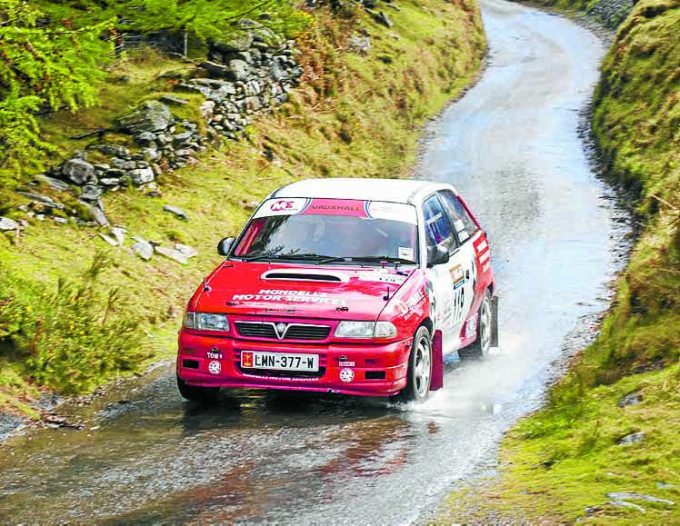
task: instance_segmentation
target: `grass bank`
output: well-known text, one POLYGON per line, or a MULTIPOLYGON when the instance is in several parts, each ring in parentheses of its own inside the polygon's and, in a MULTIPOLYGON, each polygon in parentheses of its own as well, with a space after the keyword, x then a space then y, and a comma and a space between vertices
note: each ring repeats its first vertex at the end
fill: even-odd
MULTIPOLYGON (((44 388, 74 394, 88 391, 117 375, 139 372, 148 362, 174 354, 174 341, 186 300, 204 275, 220 260, 214 249, 219 238, 236 233, 252 210, 252 204, 280 185, 302 178, 343 176, 397 177, 406 175, 414 162, 422 126, 476 78, 486 47, 475 0, 401 0, 393 10, 383 4, 394 26, 386 28, 360 9, 349 9, 338 15, 324 9, 315 10, 312 26, 298 39, 299 59, 305 70, 301 87, 291 94, 291 100, 274 113, 257 119, 240 140, 204 152, 197 164, 161 176, 160 196, 150 197, 135 189, 106 196, 105 209, 112 223, 124 226, 129 233, 125 246, 112 248, 98 236, 98 230, 34 219, 20 235, 0 235, 0 407, 35 417, 34 403, 44 388), (196 248, 200 254, 185 266, 157 256, 147 263, 134 255, 130 247, 132 234, 161 243, 182 243, 196 248), (349 51, 349 38, 361 30, 370 35, 371 48, 365 55, 349 51), (190 216, 186 222, 162 210, 166 203, 182 208, 190 216), (129 340, 111 338, 122 330, 129 340)), ((105 104, 76 114, 57 113, 42 123, 48 135, 66 155, 79 145, 69 137, 80 130, 103 127, 145 98, 154 98, 168 89, 162 73, 187 68, 187 64, 144 52, 119 63, 103 87, 105 104)), ((24 202, 17 189, 3 191, 0 214, 10 215, 24 202)), ((182 111, 196 111, 198 99, 182 111)))
POLYGON ((680 297, 680 85, 680 4, 667 0, 641 0, 621 25, 603 64, 601 81, 597 89, 592 124, 597 143, 613 177, 637 195, 641 232, 628 266, 618 283, 616 298, 596 342, 581 353, 562 380, 550 390, 545 408, 521 421, 502 441, 499 475, 451 495, 443 522, 485 523, 489 521, 543 523, 680 524, 680 420, 677 413, 680 406, 680 311, 677 304, 680 297))

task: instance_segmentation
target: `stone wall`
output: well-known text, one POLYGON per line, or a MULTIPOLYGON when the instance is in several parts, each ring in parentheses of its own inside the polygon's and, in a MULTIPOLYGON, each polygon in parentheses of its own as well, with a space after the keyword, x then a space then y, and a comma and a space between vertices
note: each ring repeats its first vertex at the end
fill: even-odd
POLYGON ((255 115, 270 111, 287 100, 289 91, 298 84, 303 71, 295 59, 297 53, 293 41, 285 41, 272 31, 253 22, 242 19, 241 24, 247 30, 234 41, 211 44, 206 60, 199 65, 192 78, 184 79, 175 86, 179 96, 169 96, 143 102, 133 111, 116 119, 114 130, 118 133, 130 136, 130 146, 111 144, 102 139, 92 140, 84 149, 40 177, 56 190, 65 191, 70 186, 75 187, 82 205, 88 210, 94 223, 104 226, 109 226, 101 198, 106 192, 138 187, 152 195, 158 191, 155 182, 166 171, 182 167, 195 161, 195 155, 206 147, 207 141, 221 138, 236 140, 255 115), (188 104, 187 100, 181 97, 181 92, 199 92, 205 99, 200 108, 207 130, 206 136, 201 135, 198 123, 175 118, 172 106, 188 104), (89 162, 93 151, 108 158, 105 162, 89 162))

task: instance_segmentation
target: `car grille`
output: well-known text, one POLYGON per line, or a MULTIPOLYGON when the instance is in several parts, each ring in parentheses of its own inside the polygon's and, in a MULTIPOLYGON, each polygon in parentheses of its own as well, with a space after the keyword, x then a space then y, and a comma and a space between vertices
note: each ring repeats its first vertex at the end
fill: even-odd
POLYGON ((274 323, 267 322, 263 323, 251 322, 234 322, 238 332, 242 336, 256 338, 284 340, 300 340, 317 341, 327 339, 330 333, 331 327, 324 325, 289 324, 282 337, 277 336, 277 334, 274 323))

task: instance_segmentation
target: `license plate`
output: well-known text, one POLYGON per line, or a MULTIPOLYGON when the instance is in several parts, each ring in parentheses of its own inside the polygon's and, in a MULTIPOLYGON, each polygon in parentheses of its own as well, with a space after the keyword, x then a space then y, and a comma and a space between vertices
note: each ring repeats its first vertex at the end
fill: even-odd
POLYGON ((319 368, 319 355, 313 354, 282 353, 274 352, 249 351, 241 351, 241 367, 252 369, 263 369, 283 371, 318 372, 319 368))

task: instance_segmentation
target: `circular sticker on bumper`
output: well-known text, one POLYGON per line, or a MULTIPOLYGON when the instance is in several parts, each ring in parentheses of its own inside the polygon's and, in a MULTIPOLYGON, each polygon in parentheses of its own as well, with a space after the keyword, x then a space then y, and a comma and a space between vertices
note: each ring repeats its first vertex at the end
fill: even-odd
POLYGON ((340 380, 343 382, 348 383, 354 380, 354 371, 351 369, 345 368, 340 371, 340 380))
POLYGON ((218 360, 213 360, 209 362, 209 364, 208 369, 211 374, 215 375, 220 374, 221 370, 221 364, 218 360))

